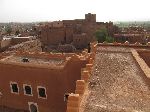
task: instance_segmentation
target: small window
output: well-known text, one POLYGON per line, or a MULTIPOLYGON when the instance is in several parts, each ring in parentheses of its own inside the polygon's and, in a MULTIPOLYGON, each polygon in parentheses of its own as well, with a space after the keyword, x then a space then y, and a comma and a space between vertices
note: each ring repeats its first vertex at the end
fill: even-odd
POLYGON ((38 92, 39 98, 46 98, 47 97, 46 92, 46 88, 44 87, 38 87, 38 92))
POLYGON ((23 86, 24 90, 24 94, 27 95, 32 96, 33 94, 32 93, 32 89, 31 85, 24 84, 23 86))
POLYGON ((15 82, 10 82, 11 92, 12 93, 17 93, 18 95, 19 91, 19 88, 17 83, 15 82))

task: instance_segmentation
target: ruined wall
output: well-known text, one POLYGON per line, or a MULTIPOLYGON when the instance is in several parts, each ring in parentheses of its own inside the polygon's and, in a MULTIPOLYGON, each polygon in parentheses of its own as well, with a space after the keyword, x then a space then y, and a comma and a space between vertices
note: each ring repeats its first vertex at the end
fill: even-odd
POLYGON ((36 51, 42 51, 41 46, 41 42, 38 40, 34 40, 30 41, 24 42, 21 43, 8 48, 7 51, 20 51, 24 52, 28 51, 32 52, 31 51, 35 52, 36 51))
POLYGON ((30 37, 14 37, 16 38, 12 38, 11 46, 12 45, 14 45, 19 44, 23 42, 32 40, 32 38, 30 37))

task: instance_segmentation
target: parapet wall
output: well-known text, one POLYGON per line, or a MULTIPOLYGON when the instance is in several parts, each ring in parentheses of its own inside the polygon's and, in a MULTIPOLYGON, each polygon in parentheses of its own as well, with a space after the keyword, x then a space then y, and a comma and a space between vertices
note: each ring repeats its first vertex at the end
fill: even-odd
POLYGON ((138 53, 141 58, 146 62, 149 67, 150 67, 150 50, 137 50, 138 53))
POLYGON ((136 42, 135 44, 131 44, 127 41, 124 43, 116 43, 118 42, 110 43, 105 42, 101 43, 98 43, 97 46, 116 46, 125 47, 136 48, 134 49, 139 48, 145 48, 143 49, 147 48, 145 49, 150 49, 150 42, 149 42, 145 45, 140 44, 142 43, 136 42))
POLYGON ((26 51, 28 52, 22 51, 12 51, 12 52, 10 51, 2 53, 1 52, 0 58, 6 60, 4 59, 8 57, 9 56, 14 56, 27 58, 42 59, 51 60, 55 59, 62 60, 63 62, 62 64, 58 66, 59 65, 54 66, 56 65, 50 67, 46 65, 37 64, 33 63, 24 64, 19 62, 13 63, 15 62, 6 61, 2 61, 3 64, 20 65, 18 66, 34 67, 42 68, 57 69, 64 69, 71 65, 75 62, 85 61, 89 60, 90 54, 87 53, 87 50, 77 55, 76 53, 54 53, 50 52, 52 53, 42 52, 30 52, 26 51))
MULTIPOLYGON (((88 81, 91 74, 94 61, 95 54, 96 48, 97 43, 91 43, 91 52, 89 57, 88 64, 87 63, 85 68, 82 68, 81 73, 81 80, 77 80, 76 83, 75 93, 73 93, 69 94, 68 100, 67 103, 67 108, 66 112, 80 112, 81 107, 80 109, 80 107, 82 103, 81 103, 88 85, 88 81)), ((87 55, 88 54, 87 50, 84 50, 83 53, 87 55)))
POLYGON ((149 67, 145 62, 139 55, 137 51, 135 49, 131 49, 133 50, 131 51, 133 56, 139 65, 142 70, 146 76, 146 77, 150 79, 150 68, 149 67))

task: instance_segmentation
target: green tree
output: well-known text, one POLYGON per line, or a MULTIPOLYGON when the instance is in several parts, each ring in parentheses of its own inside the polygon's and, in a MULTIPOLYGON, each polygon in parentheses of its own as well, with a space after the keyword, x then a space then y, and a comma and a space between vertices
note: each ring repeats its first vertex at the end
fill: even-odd
POLYGON ((104 29, 97 30, 95 33, 95 36, 98 42, 101 43, 99 42, 104 42, 105 41, 107 36, 108 36, 108 33, 106 28, 102 28, 104 29))
POLYGON ((109 43, 110 43, 114 42, 114 38, 110 37, 108 34, 108 32, 106 28, 102 28, 104 29, 97 30, 95 33, 96 40, 100 43, 104 42, 105 41, 109 43))
POLYGON ((105 41, 109 43, 113 43, 114 42, 114 38, 113 38, 109 36, 107 36, 105 41))

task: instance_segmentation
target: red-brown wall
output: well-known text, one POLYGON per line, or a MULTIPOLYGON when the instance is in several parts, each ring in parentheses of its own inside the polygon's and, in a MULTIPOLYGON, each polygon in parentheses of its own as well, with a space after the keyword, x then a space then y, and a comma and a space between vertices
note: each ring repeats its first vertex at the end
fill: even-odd
POLYGON ((138 52, 140 56, 146 63, 150 68, 150 51, 140 51, 138 52))
POLYGON ((29 110, 28 103, 29 102, 34 102, 38 104, 39 112, 65 112, 66 108, 66 102, 64 102, 64 93, 69 92, 74 92, 75 90, 75 84, 76 80, 81 79, 81 68, 85 67, 87 60, 71 59, 66 65, 63 69, 50 69, 44 68, 28 67, 16 65, 4 64, 0 64, 0 90, 3 94, 1 98, 0 99, 0 105, 3 105, 14 108, 19 109, 29 110), (37 86, 42 86, 46 87, 47 91, 47 99, 39 99, 38 97, 37 90, 37 86), (33 94, 33 96, 28 96, 24 95, 23 90, 23 84, 28 84, 32 86, 33 94), (17 82, 19 86, 19 95, 11 93, 10 85, 10 81, 17 82))

